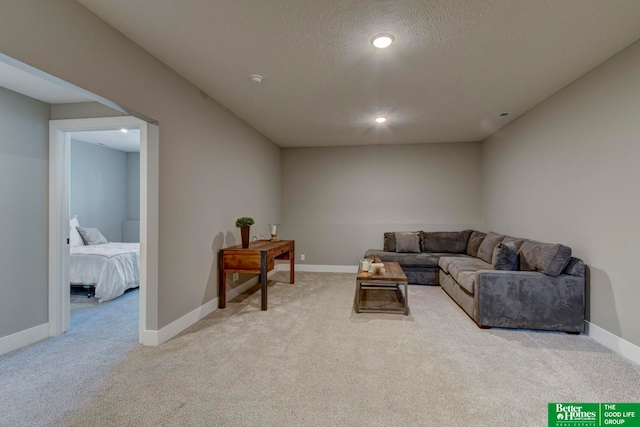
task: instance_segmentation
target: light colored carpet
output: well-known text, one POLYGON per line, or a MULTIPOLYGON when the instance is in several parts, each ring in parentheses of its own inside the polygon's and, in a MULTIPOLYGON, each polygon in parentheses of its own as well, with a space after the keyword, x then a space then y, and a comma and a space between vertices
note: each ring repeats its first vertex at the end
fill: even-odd
POLYGON ((69 330, 60 336, 45 340, 25 348, 0 356, 0 427, 60 425, 56 420, 68 413, 72 413, 94 403, 93 398, 108 376, 133 348, 138 345, 138 318, 139 290, 133 288, 117 299, 98 304, 96 298, 87 298, 85 294, 71 295, 72 307, 69 330))
POLYGON ((73 311, 93 307, 99 304, 97 298, 93 297, 87 297, 88 293, 93 294, 93 290, 89 290, 79 287, 71 287, 70 302, 70 310, 73 311))
MULTIPOLYGON (((411 315, 354 313, 355 274, 296 273, 296 285, 289 285, 286 273, 279 273, 269 285, 269 311, 260 311, 260 292, 246 293, 158 348, 135 346, 93 391, 71 385, 66 392, 87 402, 80 407, 60 408, 41 390, 20 390, 22 398, 14 401, 27 407, 34 404, 40 414, 50 411, 48 416, 39 420, 27 419, 29 425, 236 426, 546 426, 548 402, 640 402, 640 367, 584 336, 517 330, 480 330, 439 287, 409 286, 411 315)), ((71 375, 58 356, 51 355, 60 377, 71 375)), ((3 395, 9 393, 4 387, 0 395, 0 405, 4 407, 3 395)), ((7 361, 0 359, 0 369, 7 369, 7 361)))

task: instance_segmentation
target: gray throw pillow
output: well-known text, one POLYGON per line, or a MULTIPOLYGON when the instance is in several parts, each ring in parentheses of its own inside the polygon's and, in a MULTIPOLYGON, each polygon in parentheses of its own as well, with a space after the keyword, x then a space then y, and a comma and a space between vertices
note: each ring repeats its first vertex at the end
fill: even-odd
POLYGON ((420 232, 395 232, 396 246, 396 252, 407 253, 421 253, 420 242, 420 232))
POLYGON ((498 243, 494 250, 492 261, 493 268, 496 270, 506 270, 515 271, 517 270, 518 252, 516 246, 513 242, 503 242, 498 243))
POLYGON ((107 239, 102 235, 100 231, 96 228, 76 227, 81 236, 86 246, 87 245, 95 245, 104 244, 108 243, 107 239))
POLYGON ((472 256, 477 257, 478 250, 486 235, 487 234, 475 230, 471 232, 466 249, 466 254, 472 256))
POLYGON ((493 253, 495 248, 498 244, 504 237, 504 235, 498 234, 493 232, 489 232, 483 240, 478 250, 477 257, 483 260, 488 263, 492 263, 493 253))
POLYGON ((520 251, 521 270, 528 271, 526 270, 538 271, 553 277, 560 275, 571 259, 571 248, 560 244, 554 244, 526 241, 522 245, 520 251))
POLYGON ((396 252, 396 243, 395 232, 385 232, 384 235, 383 250, 387 252, 396 252))

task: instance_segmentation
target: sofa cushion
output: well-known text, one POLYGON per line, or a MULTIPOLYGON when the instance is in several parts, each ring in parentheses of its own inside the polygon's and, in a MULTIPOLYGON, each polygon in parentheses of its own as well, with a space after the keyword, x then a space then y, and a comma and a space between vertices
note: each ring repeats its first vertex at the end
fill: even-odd
POLYGON ((560 275, 571 259, 571 248, 560 244, 555 244, 536 242, 526 240, 522 245, 520 251, 520 269, 526 271, 538 271, 553 277, 560 275))
POLYGON ((476 271, 461 271, 458 275, 457 283, 463 288, 470 294, 473 295, 475 290, 476 271))
POLYGON ((494 250, 492 261, 493 268, 496 270, 509 270, 513 271, 517 270, 518 258, 518 252, 515 244, 513 241, 505 242, 503 241, 499 243, 494 250))
POLYGON ((470 258, 456 258, 451 261, 448 266, 448 273, 452 276, 454 280, 458 281, 458 276, 461 272, 466 271, 492 270, 492 265, 478 258, 470 258))
POLYGON ((395 232, 396 246, 396 252, 405 253, 421 253, 420 236, 419 232, 395 232))
POLYGON ((383 250, 389 252, 395 252, 396 250, 396 243, 395 232, 385 232, 384 235, 383 250))
POLYGON ((493 252, 498 243, 504 238, 504 235, 498 234, 493 232, 489 232, 483 240, 478 250, 477 257, 486 262, 491 264, 493 256, 493 252))
POLYGON ((470 235, 467 246, 466 251, 467 255, 474 256, 472 257, 477 257, 478 250, 480 246, 486 235, 486 233, 479 232, 474 230, 470 235))
POLYGON ((563 271, 563 274, 566 274, 579 277, 585 277, 585 266, 584 262, 580 259, 574 258, 572 257, 567 265, 563 271))
POLYGON ((370 249, 365 252, 365 257, 377 256, 384 262, 398 262, 403 267, 426 267, 437 268, 439 256, 427 253, 405 253, 391 252, 374 249, 370 249))
POLYGON ((467 243, 472 230, 464 230, 466 231, 450 232, 422 232, 422 252, 428 252, 453 253, 463 254, 466 252, 467 243))
POLYGON ((510 242, 514 243, 515 246, 517 251, 519 251, 524 241, 524 239, 511 237, 509 236, 505 236, 502 241, 502 242, 507 243, 505 242, 510 242))
POLYGON ((438 265, 443 272, 448 273, 448 268, 452 260, 450 259, 453 257, 443 256, 438 261, 438 265))
POLYGON ((445 273, 449 273, 449 266, 451 262, 455 259, 460 258, 473 258, 465 254, 444 254, 434 253, 431 255, 441 255, 438 261, 438 265, 445 273))

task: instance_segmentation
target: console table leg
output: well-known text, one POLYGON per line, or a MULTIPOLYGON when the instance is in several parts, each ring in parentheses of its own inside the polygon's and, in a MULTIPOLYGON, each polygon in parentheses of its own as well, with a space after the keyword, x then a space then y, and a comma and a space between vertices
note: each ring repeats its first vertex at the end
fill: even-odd
POLYGON ((260 275, 261 289, 261 310, 266 311, 267 309, 267 251, 263 251, 261 254, 261 271, 260 275))
POLYGON ((290 261, 290 284, 294 284, 295 282, 294 276, 295 272, 294 273, 295 257, 295 242, 292 242, 292 248, 289 255, 290 261))
POLYGON ((226 275, 224 269, 224 255, 223 251, 219 251, 218 258, 218 278, 219 292, 218 294, 219 308, 226 308, 226 275))

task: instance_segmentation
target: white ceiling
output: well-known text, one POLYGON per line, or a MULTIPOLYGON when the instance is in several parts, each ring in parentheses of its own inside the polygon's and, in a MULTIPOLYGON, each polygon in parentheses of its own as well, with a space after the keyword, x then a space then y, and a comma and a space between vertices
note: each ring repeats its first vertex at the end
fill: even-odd
POLYGON ((109 130, 91 131, 71 132, 71 138, 75 140, 92 144, 103 146, 121 151, 130 152, 140 152, 140 133, 139 129, 130 129, 125 133, 120 130, 109 130))
POLYGON ((640 1, 636 0, 392 0, 235 0, 231 1, 181 0, 78 0, 78 1, 282 147, 470 141, 481 140, 640 38, 640 1), (392 33, 397 40, 388 50, 377 50, 369 43, 372 35, 382 32, 392 33), (255 72, 265 77, 261 84, 250 83, 249 76, 255 72), (390 118, 387 123, 377 126, 372 119, 379 114, 390 118), (512 112, 508 118, 496 121, 494 116, 504 111, 512 112))
MULTIPOLYGON (((87 102, 92 102, 93 100, 79 94, 75 91, 61 86, 6 63, 0 61, 0 86, 18 93, 51 104, 57 104, 87 102)), ((75 132, 71 132, 71 138, 76 140, 106 147, 125 152, 140 152, 140 129, 127 129, 126 134, 120 130, 104 130, 75 132)))

